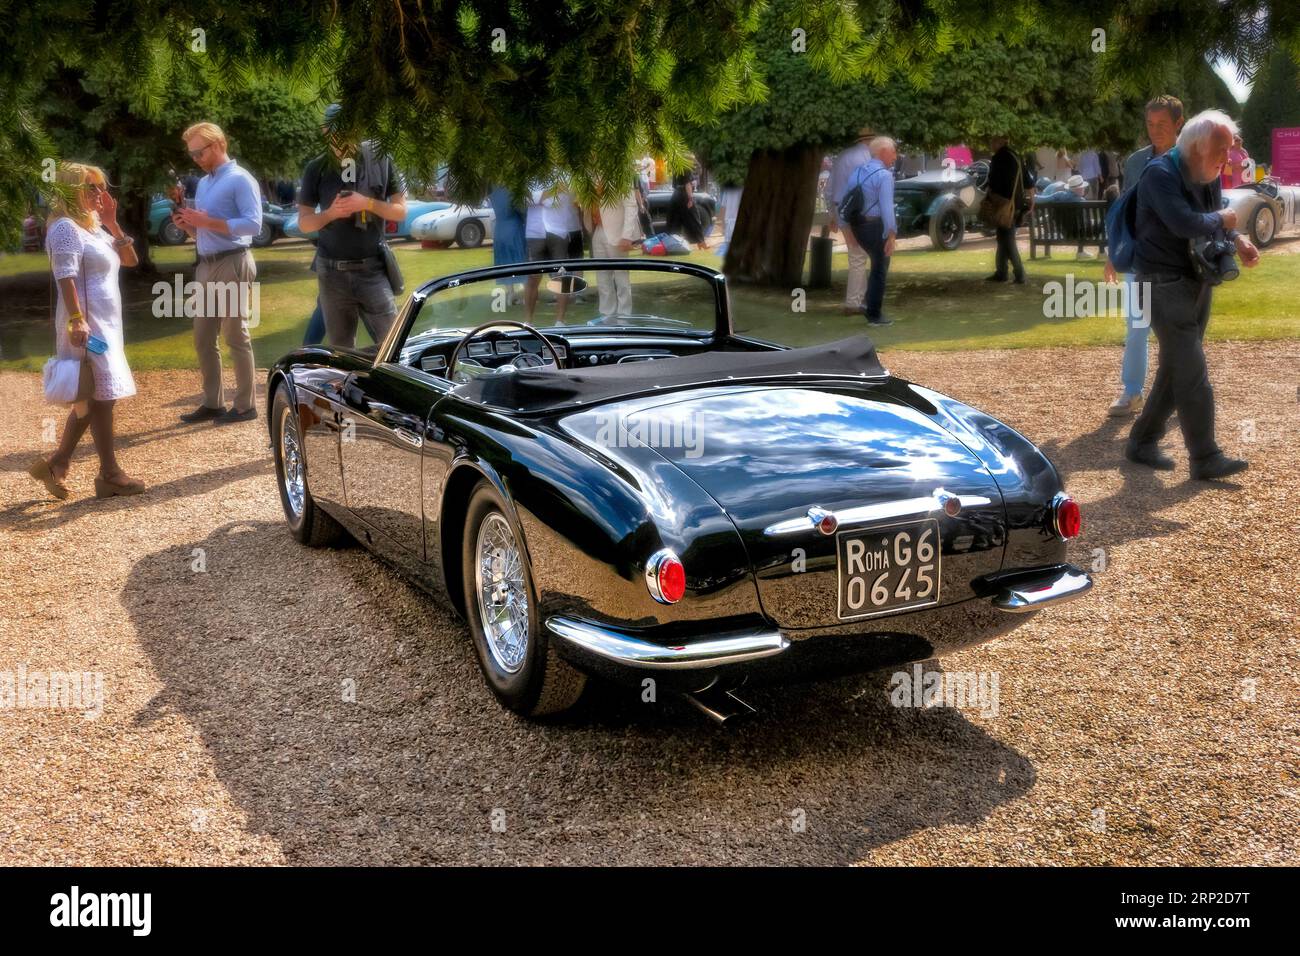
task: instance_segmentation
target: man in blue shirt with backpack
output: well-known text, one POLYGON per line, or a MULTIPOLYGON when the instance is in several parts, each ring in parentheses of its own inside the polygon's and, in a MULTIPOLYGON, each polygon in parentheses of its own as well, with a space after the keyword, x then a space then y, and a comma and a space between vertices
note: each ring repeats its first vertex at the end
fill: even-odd
POLYGON ((855 238, 870 259, 870 268, 863 310, 869 325, 879 327, 891 325, 893 320, 885 318, 882 312, 888 269, 895 246, 897 229, 894 206, 894 184, 893 167, 897 157, 896 143, 891 138, 882 136, 872 140, 869 147, 872 158, 855 171, 839 211, 841 221, 850 227, 855 238))

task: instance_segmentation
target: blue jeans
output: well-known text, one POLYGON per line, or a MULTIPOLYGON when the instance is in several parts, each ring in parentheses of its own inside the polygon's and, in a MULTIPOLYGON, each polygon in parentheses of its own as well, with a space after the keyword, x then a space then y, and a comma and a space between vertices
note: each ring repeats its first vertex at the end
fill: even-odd
POLYGON ((1143 392, 1148 367, 1148 339, 1150 332, 1150 303, 1143 297, 1139 303, 1136 278, 1132 272, 1124 276, 1127 305, 1125 346, 1122 360, 1121 379, 1125 398, 1134 398, 1143 392), (1146 317, 1139 305, 1146 306, 1146 317))
POLYGON ((325 323, 323 311, 318 297, 317 303, 309 321, 302 344, 306 346, 320 344, 325 339, 325 323))
POLYGON ((885 254, 885 245, 886 239, 882 220, 859 218, 851 227, 855 238, 869 258, 870 266, 863 310, 868 320, 881 318, 887 278, 891 257, 885 254))

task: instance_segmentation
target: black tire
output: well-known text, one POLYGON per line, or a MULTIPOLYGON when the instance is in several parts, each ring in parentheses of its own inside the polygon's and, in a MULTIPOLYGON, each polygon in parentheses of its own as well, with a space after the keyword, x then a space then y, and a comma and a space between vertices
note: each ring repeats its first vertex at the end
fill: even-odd
POLYGON ((348 538, 346 530, 331 516, 317 506, 312 498, 305 479, 307 464, 298 428, 297 414, 288 397, 287 387, 281 386, 276 389, 271 406, 272 443, 279 494, 290 532, 296 540, 310 547, 324 547, 337 546, 346 542, 348 538), (286 480, 285 442, 283 438, 286 428, 296 438, 302 487, 300 508, 294 508, 286 480))
POLYGON ((957 203, 949 203, 941 207, 929 220, 929 235, 934 249, 941 251, 952 251, 960 247, 965 231, 965 221, 963 211, 957 203))
POLYGON ((271 245, 275 238, 275 233, 274 228, 269 221, 263 220, 259 233, 252 238, 251 242, 254 247, 263 248, 271 245))
POLYGON ((1272 207, 1266 202, 1261 202, 1252 216, 1249 226, 1249 232, 1253 244, 1260 249, 1265 248, 1273 242, 1276 236, 1277 217, 1272 207))
POLYGON ((486 683, 503 705, 515 712, 528 717, 539 717, 564 711, 577 703, 585 686, 586 676, 559 657, 539 619, 536 596, 526 551, 519 530, 510 519, 508 510, 496 488, 482 481, 471 494, 467 510, 462 550, 462 578, 467 622, 486 683), (515 671, 508 670, 489 648, 480 608, 477 555, 480 532, 489 521, 499 529, 503 521, 519 555, 524 591, 527 596, 527 643, 515 671))
POLYGON ((482 223, 476 219, 467 219, 458 226, 455 239, 456 243, 462 248, 477 248, 483 244, 485 237, 485 229, 482 223))
POLYGON ((158 241, 160 245, 169 246, 182 245, 189 240, 187 234, 172 222, 168 220, 164 220, 159 228, 158 241))

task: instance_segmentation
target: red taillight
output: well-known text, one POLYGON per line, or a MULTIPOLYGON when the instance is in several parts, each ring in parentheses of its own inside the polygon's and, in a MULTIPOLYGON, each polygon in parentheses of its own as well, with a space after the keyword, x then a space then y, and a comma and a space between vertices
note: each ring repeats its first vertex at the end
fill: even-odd
POLYGON ((397 234, 399 227, 399 223, 395 220, 386 220, 384 232, 388 234, 397 234))
POLYGON ((672 551, 664 549, 653 555, 647 564, 646 573, 647 586, 653 598, 662 603, 672 604, 677 602, 685 595, 686 581, 684 566, 672 551))
POLYGON ((1082 531, 1081 513, 1078 505, 1072 497, 1063 494, 1058 495, 1054 503, 1054 523, 1057 534, 1064 540, 1070 540, 1078 537, 1082 531))

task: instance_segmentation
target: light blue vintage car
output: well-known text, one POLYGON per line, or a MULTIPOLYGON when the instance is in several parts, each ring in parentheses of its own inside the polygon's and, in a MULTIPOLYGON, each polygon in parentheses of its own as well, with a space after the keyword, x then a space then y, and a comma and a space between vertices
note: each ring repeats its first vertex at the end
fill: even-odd
POLYGON ((462 248, 475 248, 494 235, 495 214, 492 207, 486 200, 476 206, 459 205, 426 213, 418 217, 411 226, 410 237, 416 240, 450 243, 454 242, 462 248))
MULTIPOLYGON (((173 203, 167 197, 155 195, 153 199, 150 212, 149 227, 150 240, 160 245, 181 245, 188 241, 188 236, 171 221, 173 203)), ((253 245, 260 248, 267 246, 285 235, 284 226, 290 207, 284 207, 264 201, 262 229, 253 239, 253 245)))

